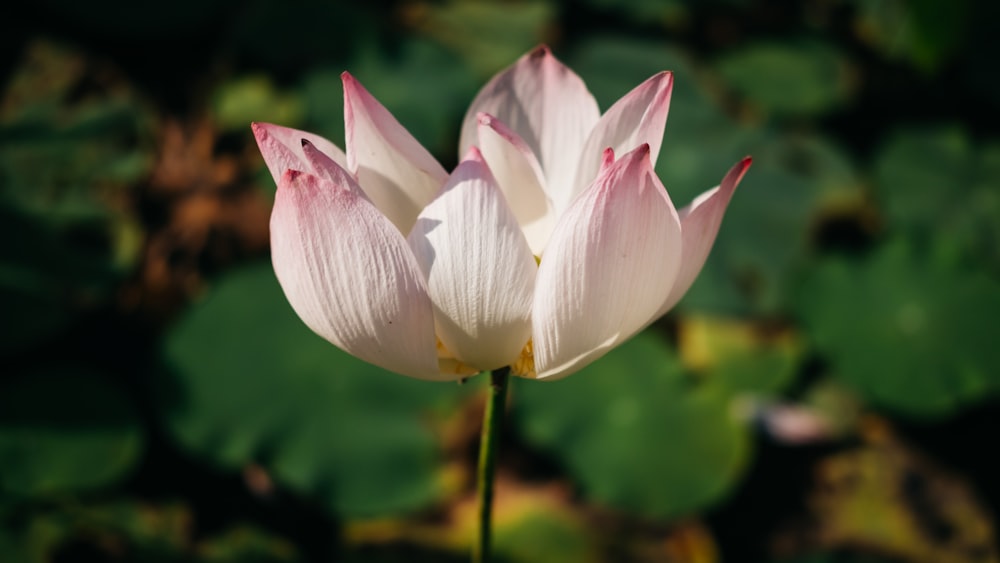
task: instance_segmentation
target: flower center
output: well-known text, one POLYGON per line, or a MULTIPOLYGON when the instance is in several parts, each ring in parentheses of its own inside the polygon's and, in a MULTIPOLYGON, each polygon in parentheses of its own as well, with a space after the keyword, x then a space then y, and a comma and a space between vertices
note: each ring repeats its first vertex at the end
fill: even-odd
POLYGON ((517 376, 532 379, 537 377, 535 370, 533 350, 533 340, 529 338, 516 361, 510 365, 511 374, 517 376))
POLYGON ((436 345, 439 368, 442 373, 466 376, 474 375, 482 371, 465 364, 457 359, 446 347, 440 338, 436 338, 436 345))

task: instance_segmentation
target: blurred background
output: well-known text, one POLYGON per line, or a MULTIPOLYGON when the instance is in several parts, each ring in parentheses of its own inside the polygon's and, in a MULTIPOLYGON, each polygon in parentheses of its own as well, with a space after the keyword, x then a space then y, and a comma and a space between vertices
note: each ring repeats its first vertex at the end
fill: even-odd
POLYGON ((341 71, 350 70, 447 167, 454 166, 460 119, 476 91, 493 74, 542 41, 585 80, 603 109, 654 72, 674 70, 676 87, 657 171, 678 207, 712 186, 745 154, 755 162, 736 194, 706 268, 686 298, 665 319, 583 372, 555 383, 514 380, 501 458, 496 513, 497 558, 503 562, 838 563, 998 561, 1000 344, 1000 76, 997 72, 999 3, 968 0, 709 0, 380 0, 370 2, 187 0, 165 3, 35 0, 0 20, 0 562, 465 562, 473 534, 474 464, 486 380, 480 376, 463 385, 426 383, 389 375, 344 355, 305 329, 280 294, 268 261, 268 220, 274 187, 250 135, 250 121, 268 121, 318 132, 343 144, 341 71))

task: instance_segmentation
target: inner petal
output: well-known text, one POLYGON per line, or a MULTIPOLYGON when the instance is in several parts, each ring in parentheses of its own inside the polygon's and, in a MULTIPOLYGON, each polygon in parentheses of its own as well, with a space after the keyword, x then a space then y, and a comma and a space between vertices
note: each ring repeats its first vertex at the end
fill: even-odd
POLYGON ((544 178, 537 160, 523 139, 497 119, 487 114, 479 114, 479 142, 480 150, 527 240, 533 254, 540 256, 555 224, 555 209, 544 189, 544 178))

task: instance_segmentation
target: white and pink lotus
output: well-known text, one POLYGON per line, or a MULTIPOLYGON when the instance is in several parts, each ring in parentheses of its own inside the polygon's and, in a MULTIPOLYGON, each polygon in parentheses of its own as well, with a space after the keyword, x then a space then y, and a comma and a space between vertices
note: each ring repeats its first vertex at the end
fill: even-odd
POLYGON ((496 76, 479 92, 465 116, 460 142, 461 162, 450 175, 352 75, 343 73, 347 154, 329 141, 314 134, 269 124, 252 125, 258 144, 278 187, 271 219, 272 262, 278 279, 295 312, 313 331, 350 354, 388 370, 421 379, 452 380, 507 366, 520 376, 555 379, 574 373, 649 325, 675 305, 693 283, 712 246, 730 198, 751 162, 748 157, 733 167, 720 184, 678 212, 654 172, 669 107, 673 75, 665 71, 646 80, 602 114, 582 80, 541 46, 496 76))

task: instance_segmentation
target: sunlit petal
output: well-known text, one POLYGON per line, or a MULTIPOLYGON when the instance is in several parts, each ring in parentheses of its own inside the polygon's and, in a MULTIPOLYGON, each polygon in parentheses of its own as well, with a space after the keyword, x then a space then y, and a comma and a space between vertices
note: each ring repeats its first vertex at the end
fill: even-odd
POLYGON ((302 149, 303 141, 309 142, 332 161, 344 169, 347 161, 345 153, 332 142, 316 134, 267 123, 252 123, 251 127, 261 153, 276 185, 279 183, 285 171, 291 169, 313 173, 318 171, 310 160, 305 157, 302 149))
POLYGON ((341 75, 344 88, 346 140, 348 169, 355 175, 367 195, 380 211, 404 234, 408 233, 421 209, 430 201, 447 179, 447 173, 436 160, 353 76, 346 72, 341 75))
POLYGON ((752 158, 746 157, 729 170, 720 185, 699 195, 692 203, 680 211, 682 234, 682 262, 680 271, 668 298, 660 308, 657 316, 661 316, 676 305, 691 286, 701 270, 713 245, 719 230, 723 216, 734 191, 751 165, 752 158))
POLYGON ((420 269, 401 234, 360 192, 359 188, 343 170, 331 180, 296 171, 287 171, 280 180, 271 219, 271 246, 273 266, 288 301, 299 316, 313 331, 354 356, 391 371, 423 379, 456 379, 439 373, 436 355, 432 307, 420 269))
POLYGON ((675 279, 681 260, 681 234, 678 214, 652 169, 648 144, 642 146, 612 163, 607 152, 603 161, 606 165, 592 186, 573 202, 558 222, 539 268, 533 310, 533 336, 535 367, 539 378, 559 378, 574 372, 601 356, 645 326, 666 298, 675 279))
POLYGON ((533 253, 540 256, 555 223, 554 209, 544 190, 544 178, 539 164, 527 144, 515 133, 497 119, 487 114, 479 114, 479 144, 480 150, 526 237, 533 253))
POLYGON ((472 148, 467 159, 458 166, 439 196, 423 210, 407 240, 426 278, 433 303, 438 336, 449 351, 464 363, 482 370, 489 370, 508 365, 516 359, 531 334, 530 316, 536 268, 536 262, 515 218, 477 149, 472 148))
POLYGON ((546 188, 558 205, 563 193, 571 190, 579 154, 588 134, 597 122, 600 114, 596 101, 578 76, 555 58, 547 46, 540 46, 497 75, 479 92, 466 113, 460 138, 460 155, 477 143, 478 115, 483 112, 497 118, 523 139, 537 157, 544 171, 546 188))
POLYGON ((582 150, 571 197, 588 186, 597 175, 600 155, 604 149, 610 147, 618 154, 624 154, 645 143, 649 145, 651 162, 655 165, 660 149, 668 113, 673 81, 672 72, 662 72, 648 79, 619 100, 602 116, 587 140, 582 150))

